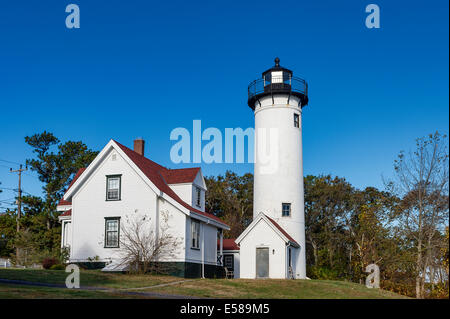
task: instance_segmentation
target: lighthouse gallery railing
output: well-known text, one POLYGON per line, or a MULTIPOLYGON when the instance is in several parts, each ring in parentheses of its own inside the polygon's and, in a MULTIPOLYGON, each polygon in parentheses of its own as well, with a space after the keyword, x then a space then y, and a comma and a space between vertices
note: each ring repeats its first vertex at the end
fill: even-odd
POLYGON ((251 82, 248 88, 248 99, 251 99, 257 95, 267 93, 286 93, 295 92, 300 93, 306 96, 308 95, 308 86, 305 80, 295 77, 279 76, 281 77, 274 77, 258 79, 251 82))

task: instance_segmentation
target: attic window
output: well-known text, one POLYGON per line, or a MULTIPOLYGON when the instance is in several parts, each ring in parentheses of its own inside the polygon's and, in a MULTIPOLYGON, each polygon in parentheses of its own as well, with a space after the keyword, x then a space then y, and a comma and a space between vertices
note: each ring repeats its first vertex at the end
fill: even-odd
POLYGON ((196 206, 201 207, 201 189, 198 187, 194 188, 196 189, 196 206))
POLYGON ((119 175, 109 175, 111 176, 107 176, 106 187, 106 200, 109 201, 113 201, 120 200, 121 198, 121 176, 119 175))

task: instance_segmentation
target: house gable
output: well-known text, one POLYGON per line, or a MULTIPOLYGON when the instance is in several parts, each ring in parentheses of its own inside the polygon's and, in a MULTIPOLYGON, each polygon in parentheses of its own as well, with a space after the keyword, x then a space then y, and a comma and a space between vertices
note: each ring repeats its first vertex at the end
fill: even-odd
MULTIPOLYGON (((88 167, 81 174, 73 183, 63 197, 63 201, 71 201, 73 197, 76 193, 89 178, 92 174, 110 154, 113 149, 128 163, 141 178, 153 191, 153 192, 169 202, 174 206, 187 215, 195 215, 195 217, 205 222, 210 222, 220 228, 228 229, 230 228, 217 217, 194 208, 179 197, 170 187, 164 179, 164 175, 169 178, 176 178, 177 175, 172 172, 178 170, 170 170, 150 160, 113 140, 111 140, 102 150, 88 167)), ((194 172, 186 171, 189 178, 194 172)), ((195 177, 199 173, 195 172, 195 177)))
POLYGON ((263 213, 260 213, 244 231, 235 241, 239 245, 244 238, 261 222, 266 223, 269 228, 279 236, 286 244, 290 244, 295 247, 299 247, 298 243, 280 226, 272 219, 267 216, 263 213))

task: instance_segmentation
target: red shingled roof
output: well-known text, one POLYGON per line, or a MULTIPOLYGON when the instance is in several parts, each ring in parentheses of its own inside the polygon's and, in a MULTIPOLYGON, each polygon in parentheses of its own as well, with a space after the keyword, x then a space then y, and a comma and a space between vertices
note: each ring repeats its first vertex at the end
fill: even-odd
MULTIPOLYGON (((70 189, 70 188, 80 176, 85 170, 87 168, 80 168, 77 172, 69 185, 69 186, 66 191, 70 189)), ((67 201, 62 198, 59 202, 57 206, 70 205, 72 204, 71 201, 67 201)))
POLYGON ((299 245, 283 228, 276 222, 271 218, 266 215, 265 215, 272 224, 280 230, 283 234, 283 235, 287 237, 289 241, 298 245, 299 245))
MULTIPOLYGON (((160 190, 165 193, 184 207, 195 213, 212 219, 224 225, 227 225, 220 219, 213 215, 194 208, 182 200, 168 185, 169 182, 166 180, 166 176, 170 180, 181 180, 185 181, 190 180, 187 178, 192 178, 190 181, 194 179, 193 173, 194 169, 190 169, 170 170, 160 165, 137 153, 116 141, 114 141, 125 153, 138 167, 152 182, 160 190)), ((195 168, 198 172, 199 168, 195 168)))
POLYGON ((71 216, 72 210, 70 209, 66 211, 61 214, 60 216, 71 216))
POLYGON ((167 184, 189 183, 194 181, 200 169, 199 167, 195 167, 193 168, 173 169, 169 169, 165 168, 161 172, 167 184))
MULTIPOLYGON (((240 247, 235 243, 235 239, 223 239, 223 250, 240 250, 240 247)), ((220 248, 220 240, 218 240, 217 245, 218 251, 220 248)))
POLYGON ((67 201, 62 198, 61 199, 58 203, 57 205, 60 206, 64 206, 73 204, 70 202, 72 201, 67 201))

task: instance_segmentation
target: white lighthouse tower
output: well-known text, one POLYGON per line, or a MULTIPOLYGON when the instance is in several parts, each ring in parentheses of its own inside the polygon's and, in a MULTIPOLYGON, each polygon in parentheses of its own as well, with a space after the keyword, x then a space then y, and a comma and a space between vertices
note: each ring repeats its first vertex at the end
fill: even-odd
POLYGON ((241 277, 254 278, 306 278, 303 171, 302 148, 302 128, 301 124, 302 108, 308 103, 307 84, 304 80, 293 76, 293 72, 279 65, 280 60, 276 57, 275 66, 262 73, 262 78, 253 81, 248 88, 248 105, 254 110, 255 120, 255 148, 254 185, 254 203, 253 222, 235 241, 240 245, 241 265, 241 277))

